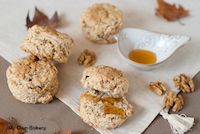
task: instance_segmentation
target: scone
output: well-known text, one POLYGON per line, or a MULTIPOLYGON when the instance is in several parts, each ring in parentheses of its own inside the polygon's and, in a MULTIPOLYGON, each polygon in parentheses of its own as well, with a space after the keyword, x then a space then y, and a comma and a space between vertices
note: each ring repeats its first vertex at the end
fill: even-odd
POLYGON ((80 106, 79 111, 80 109, 80 115, 84 122, 94 127, 97 127, 103 129, 110 129, 115 128, 120 125, 129 117, 133 114, 133 109, 132 105, 130 105, 126 99, 122 97, 118 98, 113 98, 104 93, 98 91, 93 89, 91 89, 80 95, 80 106))
POLYGON ((22 44, 21 49, 36 56, 40 58, 45 58, 49 60, 53 60, 58 62, 61 63, 66 63, 70 55, 72 46, 74 46, 74 42, 71 37, 70 37, 66 34, 61 33, 56 31, 56 30, 46 27, 43 27, 36 25, 32 27, 28 30, 28 32, 27 36, 25 39, 22 44))
POLYGON ((87 9, 83 13, 81 16, 81 25, 82 31, 85 37, 92 41, 96 43, 103 44, 115 43, 116 41, 116 39, 112 36, 114 35, 119 31, 122 26, 123 20, 123 14, 116 6, 106 3, 99 3, 91 6, 87 9))
POLYGON ((7 78, 7 82, 10 90, 14 97, 19 100, 26 103, 47 103, 51 101, 57 92, 59 88, 57 73, 57 70, 55 66, 50 62, 44 59, 40 60, 35 56, 27 56, 27 57, 20 59, 15 63, 9 66, 6 73, 7 78))
POLYGON ((90 89, 95 89, 102 92, 107 93, 107 94, 112 96, 115 97, 123 96, 124 94, 128 92, 129 84, 129 82, 127 78, 123 73, 123 72, 114 68, 107 66, 97 66, 95 67, 90 67, 86 68, 83 72, 83 75, 81 79, 81 83, 82 87, 90 89))

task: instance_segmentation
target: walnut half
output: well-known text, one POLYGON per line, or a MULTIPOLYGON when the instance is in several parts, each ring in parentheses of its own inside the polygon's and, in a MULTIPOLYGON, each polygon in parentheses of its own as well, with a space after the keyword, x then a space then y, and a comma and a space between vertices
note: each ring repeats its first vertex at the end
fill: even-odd
POLYGON ((77 60, 80 65, 89 66, 93 65, 96 61, 96 54, 94 52, 87 49, 85 49, 80 55, 78 59, 77 60))
POLYGON ((164 107, 170 109, 171 107, 173 112, 177 112, 181 110, 183 108, 184 102, 183 97, 180 95, 176 95, 174 92, 170 91, 169 91, 166 96, 165 96, 163 101, 164 105, 164 107))
POLYGON ((174 80, 175 86, 182 91, 182 92, 187 93, 193 92, 195 88, 193 80, 189 77, 184 74, 180 74, 180 75, 175 76, 173 80, 174 80))
POLYGON ((149 87, 150 91, 151 90, 158 95, 161 95, 167 90, 164 84, 165 83, 163 83, 159 81, 155 82, 150 82, 149 87))

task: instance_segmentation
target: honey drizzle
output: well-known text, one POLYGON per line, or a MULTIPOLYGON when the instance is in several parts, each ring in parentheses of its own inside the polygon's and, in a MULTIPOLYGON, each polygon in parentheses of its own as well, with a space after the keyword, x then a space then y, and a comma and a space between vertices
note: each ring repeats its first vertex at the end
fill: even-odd
POLYGON ((104 108, 105 115, 106 114, 111 114, 120 115, 118 116, 122 119, 125 119, 126 117, 126 115, 123 109, 112 105, 107 104, 109 105, 105 105, 104 108))
POLYGON ((126 118, 126 115, 123 109, 115 106, 113 106, 115 102, 119 102, 122 101, 122 98, 113 98, 111 97, 99 98, 95 96, 85 93, 86 94, 82 94, 81 97, 82 99, 83 97, 91 100, 92 100, 96 102, 102 101, 105 105, 103 109, 104 109, 105 114, 113 114, 117 115, 121 118, 123 119, 126 118))

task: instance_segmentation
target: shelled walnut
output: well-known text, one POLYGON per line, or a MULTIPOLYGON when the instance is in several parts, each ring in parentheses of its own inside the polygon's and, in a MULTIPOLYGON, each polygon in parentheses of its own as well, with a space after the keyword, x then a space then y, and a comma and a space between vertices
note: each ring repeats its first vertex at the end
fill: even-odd
POLYGON ((80 65, 89 66, 93 65, 96 61, 96 54, 94 52, 87 49, 85 49, 81 54, 77 60, 80 65))
POLYGON ((150 82, 149 87, 150 91, 151 90, 158 95, 163 95, 163 93, 167 90, 164 84, 165 83, 163 83, 159 81, 155 82, 150 82))
POLYGON ((192 79, 184 74, 180 74, 180 75, 175 76, 173 80, 175 84, 176 87, 185 93, 189 93, 194 91, 195 85, 194 87, 194 83, 192 79))
POLYGON ((164 105, 164 107, 170 109, 171 107, 173 112, 177 112, 181 110, 183 108, 184 102, 184 101, 181 95, 176 95, 174 92, 170 91, 169 91, 166 96, 165 96, 163 101, 164 105))
POLYGON ((179 111, 183 108, 184 102, 183 97, 180 95, 179 95, 175 98, 174 103, 174 105, 172 111, 177 112, 175 111, 179 111))

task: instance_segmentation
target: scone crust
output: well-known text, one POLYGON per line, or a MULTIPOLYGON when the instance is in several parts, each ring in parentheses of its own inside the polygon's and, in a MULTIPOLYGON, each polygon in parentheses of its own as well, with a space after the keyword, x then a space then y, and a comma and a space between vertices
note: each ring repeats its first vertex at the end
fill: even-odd
POLYGON ((44 59, 40 60, 35 56, 30 55, 24 58, 19 59, 17 62, 9 66, 6 72, 7 80, 8 85, 11 92, 15 98, 23 102, 28 103, 47 103, 51 101, 57 92, 59 88, 57 73, 57 70, 55 66, 50 62, 44 59))
POLYGON ((122 26, 123 20, 123 14, 121 10, 120 10, 115 6, 108 3, 98 3, 89 7, 82 13, 81 18, 81 25, 82 31, 86 38, 96 43, 102 44, 106 44, 115 43, 116 41, 113 36, 115 34, 119 31, 122 26))
POLYGON ((107 93, 107 94, 112 96, 115 97, 123 96, 124 94, 128 92, 129 84, 129 82, 127 78, 122 71, 119 70, 115 68, 108 66, 93 66, 87 68, 83 71, 83 75, 81 81, 81 83, 82 87, 90 89, 95 89, 102 92, 107 93))
POLYGON ((95 127, 103 129, 110 129, 115 128, 122 124, 125 120, 133 114, 133 109, 132 105, 128 103, 128 101, 124 98, 119 98, 118 97, 119 101, 109 103, 109 102, 110 101, 106 102, 102 100, 106 98, 111 98, 107 94, 100 92, 96 90, 91 89, 82 94, 81 93, 80 102, 80 106, 79 111, 80 109, 80 115, 83 120, 83 121, 92 126, 95 127), (116 113, 111 113, 113 114, 106 113, 105 108, 107 106, 109 106, 114 107, 123 111, 124 116, 122 117, 120 116, 116 113), (90 97, 90 95, 92 96, 94 97, 90 97), (95 97, 95 99, 92 98, 95 97))
POLYGON ((71 53, 71 49, 74 45, 74 42, 72 38, 66 34, 58 32, 55 30, 48 27, 44 27, 36 25, 32 26, 34 27, 29 28, 27 36, 22 43, 21 49, 36 56, 40 58, 45 58, 49 60, 53 60, 58 62, 61 63, 66 63, 68 60, 69 56, 71 53))

